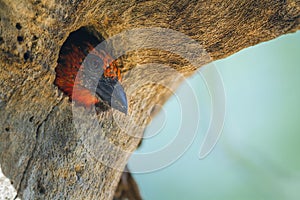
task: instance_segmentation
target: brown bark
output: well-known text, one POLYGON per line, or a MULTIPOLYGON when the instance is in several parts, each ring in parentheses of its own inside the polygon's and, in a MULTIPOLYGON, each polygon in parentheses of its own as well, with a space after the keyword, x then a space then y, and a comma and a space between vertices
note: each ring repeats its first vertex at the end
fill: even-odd
MULTIPOLYGON (((156 27, 169 28, 180 32, 196 40, 208 53, 213 60, 223 58, 252 45, 269 40, 284 34, 296 31, 300 28, 300 3, 296 0, 252 0, 246 1, 242 0, 174 1, 95 1, 76 0, 72 1, 44 0, 0 0, 0 128, 0 160, 2 169, 5 175, 10 178, 22 199, 112 199, 122 172, 109 166, 123 169, 129 156, 122 151, 132 152, 138 144, 139 139, 132 136, 141 136, 145 125, 149 120, 148 114, 154 105, 164 101, 170 94, 163 88, 148 84, 130 94, 129 109, 130 120, 120 113, 110 111, 97 115, 89 112, 80 107, 76 109, 77 126, 73 124, 74 120, 72 105, 67 98, 54 85, 56 63, 60 48, 70 33, 83 26, 91 26, 104 37, 108 38, 121 32, 135 28, 156 27), (90 124, 92 120, 101 123, 101 132, 90 124), (118 124, 119 120, 123 122, 126 132, 118 124), (124 151, 112 150, 111 144, 124 151), (95 143, 91 142, 94 137, 100 137, 95 143), (132 120, 140 126, 133 125, 132 120)), ((124 67, 122 71, 125 90, 131 85, 140 82, 149 76, 158 76, 167 82, 173 80, 173 76, 165 76, 164 71, 141 71, 135 70, 136 63, 146 63, 156 61, 170 66, 185 76, 190 75, 198 66, 193 66, 185 60, 169 52, 143 49, 142 50, 129 52, 123 58, 124 67)), ((144 41, 143 35, 134 37, 135 41, 144 41)), ((121 42, 112 44, 117 48, 121 45, 126 45, 121 42)), ((202 64, 210 61, 204 59, 202 64)))

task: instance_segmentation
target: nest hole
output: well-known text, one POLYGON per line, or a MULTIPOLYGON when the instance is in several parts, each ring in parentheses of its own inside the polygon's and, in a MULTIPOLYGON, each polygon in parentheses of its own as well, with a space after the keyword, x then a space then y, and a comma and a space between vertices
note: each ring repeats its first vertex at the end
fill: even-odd
POLYGON ((22 42, 24 40, 22 36, 17 36, 17 40, 18 42, 22 42))
POLYGON ((57 66, 55 70, 56 72, 56 78, 54 83, 62 92, 68 96, 71 101, 73 89, 75 79, 80 66, 84 59, 88 54, 89 50, 88 45, 95 47, 103 41, 105 41, 101 34, 96 31, 94 27, 88 26, 86 27, 82 27, 75 31, 70 33, 68 37, 63 44, 59 52, 59 57, 57 61, 57 66), (75 68, 74 65, 78 65, 75 68))
POLYGON ((24 53, 23 56, 24 60, 27 61, 30 57, 30 52, 28 51, 24 53))
POLYGON ((82 47, 85 43, 89 43, 95 47, 96 46, 104 40, 103 36, 99 33, 92 27, 90 26, 86 26, 88 27, 82 27, 75 31, 70 33, 68 37, 62 46, 60 51, 60 55, 66 53, 67 53, 72 49, 72 45, 75 46, 82 47))
POLYGON ((16 23, 15 27, 19 30, 23 29, 22 28, 21 24, 20 23, 16 23))

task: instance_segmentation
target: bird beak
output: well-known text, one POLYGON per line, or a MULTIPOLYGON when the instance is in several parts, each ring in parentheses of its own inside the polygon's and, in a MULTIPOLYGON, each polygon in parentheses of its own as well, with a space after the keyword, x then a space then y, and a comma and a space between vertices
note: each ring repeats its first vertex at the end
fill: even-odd
POLYGON ((119 82, 116 78, 111 78, 101 77, 99 81, 96 89, 96 93, 103 101, 107 103, 113 108, 118 110, 123 113, 127 114, 128 108, 128 106, 126 94, 123 88, 119 82))

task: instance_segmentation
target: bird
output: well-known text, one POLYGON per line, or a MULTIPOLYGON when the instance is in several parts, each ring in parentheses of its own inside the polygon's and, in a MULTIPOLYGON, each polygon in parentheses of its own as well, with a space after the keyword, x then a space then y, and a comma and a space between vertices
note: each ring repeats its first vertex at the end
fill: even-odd
POLYGON ((71 33, 61 48, 59 55, 57 67, 55 68, 56 76, 54 83, 59 89, 78 105, 90 108, 93 106, 101 111, 106 111, 111 107, 127 115, 128 107, 127 98, 124 89, 120 83, 121 79, 122 79, 119 64, 105 49, 100 49, 94 48, 102 41, 92 34, 86 31, 78 30, 78 31, 71 33))

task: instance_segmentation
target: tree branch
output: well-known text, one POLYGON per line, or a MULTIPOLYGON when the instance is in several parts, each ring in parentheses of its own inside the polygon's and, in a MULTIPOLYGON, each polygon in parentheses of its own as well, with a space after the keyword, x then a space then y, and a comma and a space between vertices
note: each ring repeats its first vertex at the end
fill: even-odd
MULTIPOLYGON (((18 196, 24 199, 112 199, 121 175, 121 170, 125 167, 129 154, 125 153, 134 151, 140 139, 143 129, 149 121, 149 113, 154 113, 153 105, 164 102, 171 94, 163 87, 149 84, 127 94, 130 98, 129 105, 129 118, 111 110, 99 114, 91 113, 82 107, 74 108, 68 99, 54 86, 55 70, 60 48, 70 33, 83 26, 91 26, 105 38, 109 38, 115 35, 134 28, 160 27, 175 30, 192 38, 198 42, 213 60, 226 57, 242 49, 274 38, 284 34, 296 31, 300 28, 300 2, 295 0, 232 1, 226 0, 191 1, 97 1, 78 0, 74 1, 38 1, 26 0, 20 1, 0 0, 0 108, 0 125, 1 129, 0 140, 0 160, 4 174, 11 179, 18 192, 18 196)), ((155 62, 166 64, 185 76, 192 74, 199 66, 194 66, 183 58, 165 50, 139 49, 128 52, 124 55, 122 72, 124 79, 122 83, 126 89, 135 84, 142 83, 148 77, 156 76, 166 82, 172 82, 177 86, 181 81, 174 82, 174 77, 163 71, 146 70, 139 72, 136 64, 155 62)), ((140 35, 132 38, 139 44, 147 39, 140 35)), ((116 51, 126 44, 121 40, 117 43, 113 43, 116 51)), ((203 59, 203 64, 210 61, 203 59)))

